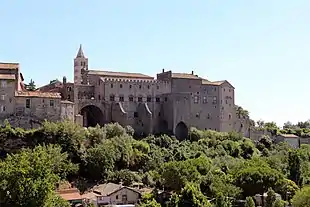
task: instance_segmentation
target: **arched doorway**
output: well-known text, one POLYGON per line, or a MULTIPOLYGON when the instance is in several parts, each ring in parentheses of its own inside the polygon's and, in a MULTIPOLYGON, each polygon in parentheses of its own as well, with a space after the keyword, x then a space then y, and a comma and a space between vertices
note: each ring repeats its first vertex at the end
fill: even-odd
POLYGON ((159 132, 163 134, 167 134, 168 132, 168 122, 165 120, 161 120, 159 123, 159 132))
POLYGON ((188 137, 188 132, 189 134, 188 128, 185 123, 181 121, 181 122, 178 123, 175 129, 175 135, 177 139, 181 141, 187 139, 188 137))
POLYGON ((83 126, 86 127, 93 127, 97 125, 97 124, 102 125, 104 124, 103 120, 104 120, 103 114, 100 108, 96 106, 92 105, 87 105, 81 109, 81 114, 83 117, 83 126))

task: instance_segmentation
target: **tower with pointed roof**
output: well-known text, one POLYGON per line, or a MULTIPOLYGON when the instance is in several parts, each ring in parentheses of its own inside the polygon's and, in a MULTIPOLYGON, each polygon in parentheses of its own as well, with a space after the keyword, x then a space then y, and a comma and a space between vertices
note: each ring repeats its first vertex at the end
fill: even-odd
POLYGON ((81 43, 77 54, 74 60, 74 84, 78 85, 82 83, 82 70, 88 70, 88 58, 85 57, 82 47, 81 43))

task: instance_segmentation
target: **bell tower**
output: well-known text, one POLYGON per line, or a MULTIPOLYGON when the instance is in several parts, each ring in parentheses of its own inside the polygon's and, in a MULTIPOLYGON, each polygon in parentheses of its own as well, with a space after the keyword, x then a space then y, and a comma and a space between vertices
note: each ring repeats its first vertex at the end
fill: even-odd
POLYGON ((77 54, 75 59, 74 60, 74 83, 75 85, 79 85, 82 84, 82 70, 88 70, 88 58, 85 57, 82 47, 81 43, 77 54))

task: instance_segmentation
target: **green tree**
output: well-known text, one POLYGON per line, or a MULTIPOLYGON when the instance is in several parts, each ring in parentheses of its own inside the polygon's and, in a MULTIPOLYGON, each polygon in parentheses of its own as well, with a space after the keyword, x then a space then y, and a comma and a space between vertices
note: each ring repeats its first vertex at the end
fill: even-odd
POLYGON ((269 188, 267 192, 266 205, 266 207, 272 207, 274 202, 276 201, 276 195, 274 191, 273 192, 272 188, 269 188))
POLYGON ((306 186, 296 193, 292 200, 292 203, 293 207, 303 207, 310 206, 310 186, 306 186))
POLYGON ((215 207, 232 207, 232 203, 230 199, 229 198, 224 196, 221 194, 216 198, 216 202, 215 207))
POLYGON ((183 206, 202 207, 211 207, 211 205, 203 194, 202 194, 198 185, 193 183, 187 183, 180 193, 180 199, 178 205, 175 206, 183 206))
POLYGON ((5 160, 0 162, 0 199, 1 197, 0 205, 17 207, 26 206, 32 207, 49 205, 48 203, 53 199, 62 202, 53 195, 56 183, 60 180, 61 175, 66 175, 68 171, 71 171, 70 164, 67 160, 67 156, 65 153, 61 153, 61 148, 50 145, 51 146, 38 146, 32 150, 26 149, 17 154, 9 155, 5 160))
POLYGON ((25 86, 26 90, 31 91, 35 91, 36 90, 36 86, 34 81, 31 79, 29 83, 30 84, 25 84, 25 86))
POLYGON ((273 202, 272 207, 286 207, 286 202, 280 199, 277 199, 273 202))
POLYGON ((255 203, 252 197, 246 197, 245 207, 255 207, 255 203))
POLYGON ((155 200, 153 195, 151 194, 144 194, 142 198, 139 205, 137 206, 142 207, 161 207, 161 205, 155 200))

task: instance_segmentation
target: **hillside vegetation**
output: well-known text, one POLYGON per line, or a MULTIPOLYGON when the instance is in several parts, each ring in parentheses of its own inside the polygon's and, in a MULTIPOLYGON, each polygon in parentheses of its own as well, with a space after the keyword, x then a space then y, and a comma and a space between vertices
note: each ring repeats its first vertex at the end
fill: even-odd
POLYGON ((90 184, 108 182, 123 182, 126 186, 138 181, 150 188, 154 188, 153 193, 145 195, 141 202, 140 206, 195 206, 199 207, 212 206, 230 206, 238 200, 246 200, 246 205, 250 207, 253 203, 253 196, 268 191, 268 202, 273 206, 284 206, 283 201, 275 200, 274 193, 279 193, 284 201, 292 201, 296 207, 302 206, 310 200, 307 186, 310 182, 310 145, 302 145, 300 149, 292 149, 285 143, 275 145, 269 137, 263 137, 256 143, 236 133, 223 133, 212 131, 201 131, 194 128, 190 130, 190 140, 180 142, 174 138, 166 135, 156 136, 149 136, 142 139, 133 138, 134 130, 130 127, 122 127, 118 124, 109 124, 104 126, 85 129, 69 122, 51 123, 45 122, 41 128, 32 130, 14 129, 8 124, 0 130, 1 159, 0 164, 0 205, 13 206, 67 206, 68 204, 55 195, 55 189, 58 183, 64 179, 74 183, 81 191, 85 191, 90 184), (156 192, 164 189, 174 194, 166 204, 159 204, 156 200, 156 192))

